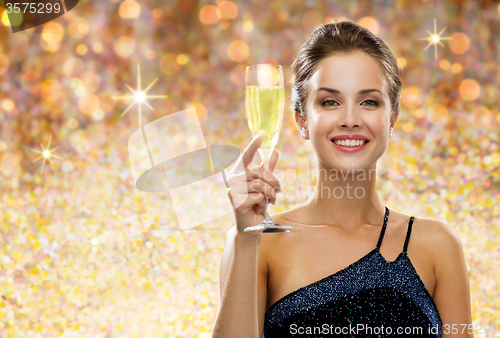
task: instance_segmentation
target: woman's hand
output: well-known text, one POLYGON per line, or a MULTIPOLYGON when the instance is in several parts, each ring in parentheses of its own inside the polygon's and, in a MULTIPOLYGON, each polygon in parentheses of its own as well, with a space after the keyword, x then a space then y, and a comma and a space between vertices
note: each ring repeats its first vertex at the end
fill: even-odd
POLYGON ((266 196, 269 197, 269 203, 275 204, 277 193, 283 190, 277 177, 273 172, 276 166, 280 156, 280 152, 275 149, 272 154, 269 165, 269 170, 264 168, 263 164, 256 166, 249 167, 253 160, 255 155, 261 144, 263 139, 263 135, 259 133, 249 144, 238 161, 232 169, 227 179, 229 187, 228 194, 232 204, 236 222, 238 233, 245 234, 252 236, 260 235, 262 231, 255 231, 244 233, 246 227, 257 225, 263 222, 266 200, 266 196), (234 208, 235 204, 238 207, 234 208))

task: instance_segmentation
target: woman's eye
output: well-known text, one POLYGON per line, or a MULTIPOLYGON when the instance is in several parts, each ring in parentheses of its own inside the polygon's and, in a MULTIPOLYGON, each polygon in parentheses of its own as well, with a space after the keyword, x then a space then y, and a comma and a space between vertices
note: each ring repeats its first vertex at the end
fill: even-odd
POLYGON ((338 102, 331 100, 327 100, 323 102, 322 105, 327 106, 333 106, 335 102, 336 103, 338 102))
POLYGON ((377 101, 371 100, 367 100, 362 103, 368 102, 370 102, 373 104, 369 104, 367 105, 377 106, 379 105, 377 101))

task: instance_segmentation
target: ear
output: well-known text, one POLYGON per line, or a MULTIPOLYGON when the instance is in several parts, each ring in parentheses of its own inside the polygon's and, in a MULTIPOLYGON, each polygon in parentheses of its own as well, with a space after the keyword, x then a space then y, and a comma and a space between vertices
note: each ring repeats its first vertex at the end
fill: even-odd
POLYGON ((302 128, 306 128, 307 130, 307 123, 306 119, 301 116, 300 116, 299 112, 295 111, 295 115, 294 115, 297 126, 300 132, 301 130, 302 132, 302 128))

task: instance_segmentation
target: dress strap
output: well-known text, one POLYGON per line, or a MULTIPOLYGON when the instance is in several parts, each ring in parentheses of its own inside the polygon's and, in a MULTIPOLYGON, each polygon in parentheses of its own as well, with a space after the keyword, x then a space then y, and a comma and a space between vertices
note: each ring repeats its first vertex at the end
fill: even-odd
POLYGON ((406 252, 407 250, 409 240, 412 227, 412 224, 414 220, 414 216, 411 216, 409 223, 406 237, 404 245, 403 252, 406 252))
POLYGON ((388 220, 389 216, 389 210, 385 205, 385 216, 383 225, 379 238, 377 245, 377 249, 380 249, 387 225, 388 220))

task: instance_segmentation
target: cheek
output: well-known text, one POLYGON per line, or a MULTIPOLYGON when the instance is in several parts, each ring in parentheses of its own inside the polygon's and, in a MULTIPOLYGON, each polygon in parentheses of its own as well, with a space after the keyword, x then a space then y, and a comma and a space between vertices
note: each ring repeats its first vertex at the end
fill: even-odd
POLYGON ((383 134, 389 131, 389 123, 390 122, 386 121, 377 120, 372 123, 370 123, 370 128, 374 133, 383 134))
POLYGON ((378 111, 380 112, 375 113, 375 111, 373 115, 370 114, 366 115, 365 120, 364 120, 367 127, 374 133, 380 134, 389 133, 390 125, 390 115, 388 112, 382 111, 378 111))
POLYGON ((308 122, 308 128, 310 132, 311 133, 315 134, 319 134, 330 133, 335 123, 331 117, 330 118, 325 114, 321 115, 314 115, 314 117, 310 118, 308 122))

